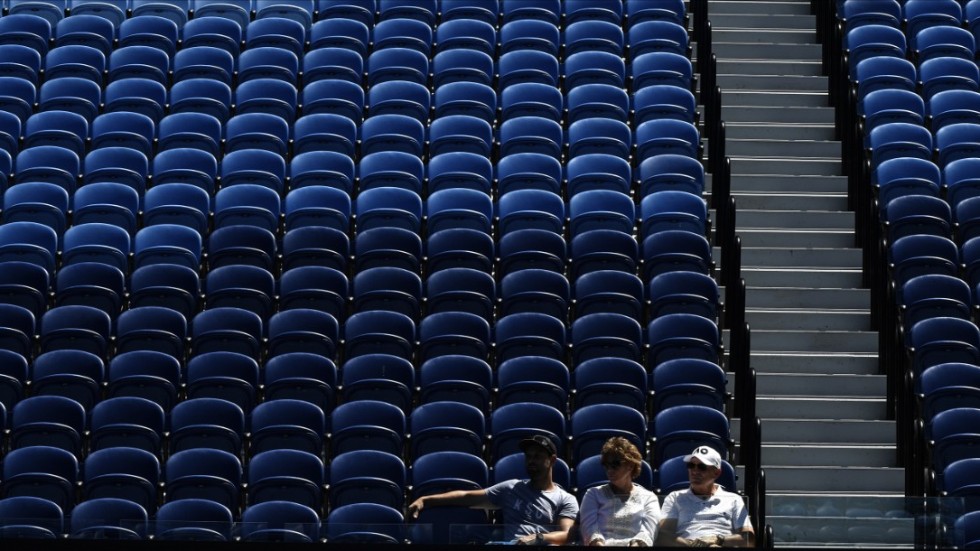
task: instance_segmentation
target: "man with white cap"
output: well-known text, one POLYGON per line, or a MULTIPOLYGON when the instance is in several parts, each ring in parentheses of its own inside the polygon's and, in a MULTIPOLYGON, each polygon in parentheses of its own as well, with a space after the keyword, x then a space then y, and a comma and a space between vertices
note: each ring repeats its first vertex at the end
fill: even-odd
POLYGON ((673 491, 663 501, 659 543, 668 546, 711 547, 740 547, 753 545, 754 531, 742 498, 737 494, 726 490, 715 482, 721 473, 722 460, 718 452, 709 446, 699 446, 683 458, 687 466, 690 483, 689 489, 673 491))
POLYGON ((503 542, 521 545, 559 545, 564 544, 578 514, 578 504, 576 498, 552 480, 553 465, 557 462, 557 449, 551 439, 544 435, 533 435, 520 441, 520 448, 524 453, 526 470, 529 478, 502 481, 486 489, 464 491, 460 490, 420 497, 408 506, 408 517, 415 519, 424 507, 441 506, 456 506, 502 510, 504 527, 503 542))

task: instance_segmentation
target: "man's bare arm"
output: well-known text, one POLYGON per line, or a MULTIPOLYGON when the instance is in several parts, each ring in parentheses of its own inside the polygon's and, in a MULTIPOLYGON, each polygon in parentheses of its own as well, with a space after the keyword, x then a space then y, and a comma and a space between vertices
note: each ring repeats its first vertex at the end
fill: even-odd
POLYGON ((485 508, 489 509, 494 507, 484 489, 478 490, 457 490, 443 493, 420 497, 410 504, 407 511, 409 518, 414 519, 418 518, 419 513, 424 507, 431 506, 441 507, 444 506, 454 506, 476 508, 485 508))
POLYGON ((673 547, 684 546, 683 542, 678 540, 676 533, 677 525, 677 519, 673 518, 665 518, 660 521, 658 533, 658 537, 656 543, 657 546, 673 547))
POLYGON ((536 543, 536 539, 540 535, 544 540, 547 545, 565 545, 568 541, 569 532, 574 524, 574 519, 563 517, 559 517, 559 530, 554 531, 541 534, 531 534, 520 537, 516 542, 520 545, 531 545, 536 543))

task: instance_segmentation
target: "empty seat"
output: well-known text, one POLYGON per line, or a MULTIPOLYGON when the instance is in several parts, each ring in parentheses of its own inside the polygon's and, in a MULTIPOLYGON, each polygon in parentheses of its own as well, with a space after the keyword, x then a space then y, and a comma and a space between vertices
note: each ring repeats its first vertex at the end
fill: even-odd
POLYGON ((646 86, 655 85, 672 85, 691 90, 693 75, 693 70, 690 60, 685 56, 672 52, 659 52, 655 51, 636 56, 630 66, 632 79, 630 92, 635 93, 646 86))
POLYGON ((358 84, 362 82, 364 71, 364 61, 361 55, 357 51, 339 47, 323 47, 306 52, 301 60, 303 84, 308 84, 319 80, 332 79, 346 80, 358 84))
POLYGON ((225 306, 206 309, 195 315, 191 324, 191 344, 195 354, 222 351, 232 351, 252 357, 258 357, 261 350, 261 342, 264 335, 264 319, 254 312, 234 306, 225 306))
POLYGON ((423 318, 419 325, 419 354, 421 361, 445 355, 458 355, 471 356, 485 360, 489 352, 491 340, 491 328, 486 319, 474 313, 449 311, 445 312, 431 313, 423 318))
POLYGON ((383 353, 370 353, 353 357, 346 361, 341 370, 344 399, 348 401, 363 400, 383 401, 397 406, 406 412, 411 409, 413 391, 415 384, 415 373, 412 364, 405 358, 383 353))
POLYGON ((317 455, 307 452, 294 449, 274 449, 256 452, 248 464, 247 486, 249 507, 253 507, 258 504, 283 502, 302 505, 316 511, 321 510, 326 479, 323 463, 317 455))
POLYGON ((561 273, 543 269, 526 269, 509 272, 500 280, 500 300, 498 316, 502 317, 513 313, 524 312, 540 312, 562 320, 567 319, 570 294, 570 286, 568 281, 561 273))
POLYGON ((374 503, 400 509, 404 504, 404 494, 407 481, 407 471, 401 458, 392 454, 375 450, 359 450, 335 454, 330 465, 330 504, 333 509, 355 503, 374 503))
POLYGON ((473 82, 460 81, 445 84, 439 87, 435 91, 432 105, 436 119, 440 117, 459 114, 479 117, 489 123, 493 123, 496 117, 497 102, 497 94, 491 86, 473 82))
POLYGON ((70 537, 76 539, 94 539, 143 540, 148 532, 148 518, 146 510, 137 503, 126 499, 110 497, 95 498, 81 502, 72 512, 70 519, 70 537))
POLYGON ((56 350, 39 354, 34 360, 29 373, 32 389, 32 396, 57 396, 69 398, 76 401, 87 411, 101 400, 105 369, 103 360, 91 353, 78 350, 56 350))
POLYGON ((326 422, 324 413, 318 406, 307 401, 283 398, 262 402, 253 411, 250 418, 250 432, 251 442, 250 453, 254 455, 265 451, 286 449, 302 451, 318 457, 322 455, 324 434, 326 433, 326 422))
POLYGON ((91 427, 90 440, 91 452, 116 447, 122 447, 140 449, 159 456, 165 427, 165 415, 161 405, 144 398, 119 396, 101 401, 91 410, 91 427))
POLYGON ((281 207, 280 194, 274 189, 261 184, 245 183, 240 183, 229 187, 224 187, 214 195, 214 210, 213 225, 216 231, 211 234, 212 245, 217 245, 214 241, 219 229, 237 226, 254 226, 273 233, 278 233, 280 223, 281 207))
POLYGON ((429 125, 429 149, 430 161, 441 154, 448 153, 466 152, 488 157, 492 151, 494 142, 493 129, 487 121, 478 117, 469 115, 446 115, 436 119, 429 125))
POLYGON ((643 239, 641 255, 643 263, 642 272, 644 278, 648 280, 664 272, 679 269, 711 274, 713 269, 713 263, 709 244, 706 238, 701 234, 680 230, 662 230, 643 239))
MULTIPOLYGON (((357 126, 354 120, 341 114, 333 113, 321 113, 307 114, 304 104, 304 115, 296 119, 293 128, 293 152, 296 157, 304 153, 312 151, 331 151, 353 157, 357 135, 357 126)), ((360 112, 358 108, 356 122, 360 123, 360 112)), ((353 188, 353 183, 348 188, 353 188)))
POLYGON ((226 153, 243 149, 263 149, 282 155, 287 153, 290 132, 288 123, 283 119, 273 114, 253 112, 235 115, 225 123, 225 137, 224 148, 226 153))
POLYGON ((235 455, 221 450, 202 448, 194 448, 174 453, 168 458, 164 467, 164 480, 167 489, 168 501, 175 501, 188 498, 202 498, 217 502, 235 512, 239 511, 240 489, 243 480, 241 463, 235 455))
POLYGON ((180 384, 181 374, 181 363, 174 357, 158 351, 140 350, 117 354, 109 363, 106 399, 118 396, 129 396, 145 398, 158 404, 168 412, 177 400, 177 390, 180 384))
POLYGON ((40 321, 40 343, 41 351, 68 349, 77 349, 87 351, 104 358, 108 350, 111 331, 111 318, 103 311, 93 307, 84 305, 65 305, 52 308, 45 312, 40 321))
POLYGON ((377 267, 388 267, 405 269, 411 272, 418 272, 422 258, 422 246, 421 239, 417 232, 401 227, 375 227, 358 233, 354 245, 354 252, 355 266, 358 272, 377 267))
POLYGON ((646 421, 643 412, 621 404, 604 403, 578 407, 570 416, 570 433, 572 445, 570 459, 576 462, 599 455, 605 442, 612 437, 623 437, 645 452, 646 432, 646 421))
POLYGON ((155 80, 144 78, 129 78, 109 83, 105 88, 103 113, 130 111, 148 116, 156 123, 165 115, 163 107, 167 102, 168 93, 165 85, 155 80))
POLYGON ((482 411, 470 404, 447 401, 436 401, 419 405, 413 409, 409 418, 409 429, 411 436, 409 453, 412 458, 418 458, 428 454, 449 451, 453 451, 478 456, 483 453, 486 435, 486 422, 482 411))
POLYGON ((319 20, 310 27, 310 49, 317 49, 331 47, 338 47, 350 49, 363 56, 367 54, 370 37, 370 28, 374 26, 375 21, 375 0, 365 0, 358 2, 354 2, 330 0, 319 0, 319 20))
POLYGON ((367 82, 369 86, 391 81, 399 81, 412 82, 422 85, 428 85, 430 68, 429 67, 429 60, 426 54, 417 50, 401 47, 392 47, 381 49, 376 49, 367 57, 367 82))
POLYGON ((279 289, 280 295, 279 302, 281 311, 297 308, 311 308, 327 313, 340 320, 345 320, 347 316, 348 279, 344 273, 332 268, 320 266, 301 266, 285 271, 279 279, 279 289))
POLYGON ((338 380, 337 367, 331 360, 314 354, 303 352, 291 352, 266 360, 262 373, 266 400, 289 399, 304 400, 318 406, 326 415, 333 411, 338 380))
POLYGON ((259 374, 258 364, 254 359, 242 354, 226 351, 215 351, 196 355, 186 363, 187 398, 208 397, 226 399, 233 402, 245 411, 250 411, 255 403, 259 374))
POLYGON ((535 403, 517 403, 495 408, 490 419, 491 441, 490 456, 496 460, 520 451, 519 442, 532 434, 539 434, 550 438, 558 449, 563 450, 566 433, 566 423, 564 414, 551 406, 535 403))
POLYGON ((571 327, 572 359, 575 364, 595 358, 604 357, 620 357, 637 361, 641 361, 642 331, 639 322, 630 317, 615 313, 595 313, 576 318, 571 327))
POLYGON ((6 454, 3 466, 3 495, 6 499, 25 496, 45 499, 54 503, 64 511, 74 507, 76 499, 75 495, 79 468, 76 456, 67 450, 45 445, 34 445, 12 450, 6 454))
POLYGON ((402 534, 404 519, 402 514, 398 509, 375 503, 354 503, 347 505, 343 505, 332 509, 325 523, 327 541, 342 544, 346 542, 365 544, 389 544, 402 542, 405 538, 402 534))
MULTIPOLYGON (((138 504, 144 509, 155 512, 160 478, 160 462, 156 455, 146 450, 126 447, 113 447, 91 452, 84 461, 82 485, 84 501, 112 498, 127 500, 138 504)), ((77 507, 72 517, 78 513, 77 507)))
POLYGON ((718 326, 713 321, 695 314, 678 313, 659 316, 647 325, 647 342, 649 346, 647 361, 652 368, 667 360, 679 358, 699 358, 717 363, 720 343, 718 326))
POLYGON ((499 364, 496 375, 497 397, 496 406, 500 407, 510 404, 530 402, 548 405, 563 412, 567 409, 570 386, 570 377, 568 368, 558 359, 534 356, 511 357, 499 364))
POLYGON ((593 313, 608 312, 621 314, 638 319, 642 318, 644 307, 644 290, 642 282, 635 274, 616 270, 594 270, 580 275, 574 282, 573 296, 574 300, 575 318, 593 313))
POLYGON ((303 87, 302 94, 303 115, 307 116, 318 114, 331 114, 345 116, 358 124, 362 121, 365 104, 365 93, 360 84, 338 79, 325 79, 312 82, 303 87))
POLYGON ((235 306, 255 313, 264 318, 268 317, 274 309, 275 291, 275 281, 270 272, 263 268, 256 266, 232 264, 211 269, 204 282, 207 308, 215 308, 227 306, 235 306))
POLYGON ((496 52, 497 37, 496 22, 496 13, 490 14, 490 10, 485 6, 448 5, 450 13, 446 14, 447 2, 442 2, 442 20, 435 30, 435 42, 440 52, 456 49, 467 49, 484 52, 492 57, 496 52), (471 9, 477 17, 461 17, 466 9, 471 9), (493 21, 488 20, 492 17, 493 21))
POLYGON ((401 313, 413 319, 417 319, 421 310, 422 280, 417 274, 403 268, 396 267, 378 266, 359 271, 352 280, 353 300, 353 311, 358 312, 373 310, 383 310, 401 313))
MULTIPOLYGON (((285 199, 284 210, 286 231, 309 226, 334 228, 344 232, 349 230, 352 211, 350 198, 343 190, 325 185, 311 184, 305 187, 291 189, 285 199)), ((315 152, 305 155, 312 155, 319 157, 318 153, 333 154, 329 152, 315 152)), ((310 161, 317 161, 317 158, 310 158, 310 161)))
POLYGON ((603 154, 614 155, 625 159, 629 158, 632 150, 633 142, 632 132, 625 122, 613 119, 598 117, 578 120, 571 124, 568 131, 569 145, 568 154, 572 157, 588 154, 603 154))
POLYGON ((19 538, 34 539, 56 539, 64 533, 64 515, 62 509, 54 502, 40 497, 30 496, 14 496, 0 499, 0 522, 4 525, 0 532, 0 537, 6 540, 19 538))
MULTIPOLYGON (((80 114, 67 111, 53 110, 32 114, 23 125, 24 149, 40 145, 52 145, 70 149, 80 156, 85 155, 86 145, 86 140, 89 134, 89 125, 87 120, 80 114)), ((3 137, 5 142, 13 137, 13 143, 5 144, 4 149, 15 156, 19 150, 19 144, 17 140, 21 132, 20 120, 14 114, 5 114, 2 120, 5 131, 3 137)))
POLYGON ((154 520, 154 538, 163 541, 231 541, 233 517, 228 508, 216 502, 198 498, 186 498, 175 501, 171 501, 160 506, 154 520))
POLYGON ((69 200, 67 191, 59 185, 45 182, 25 182, 7 189, 3 194, 3 219, 4 223, 23 221, 40 223, 50 227, 60 236, 64 234, 67 223, 67 217, 69 200))
POLYGON ((454 355, 446 355, 431 358, 423 362, 419 369, 419 384, 420 388, 419 399, 420 404, 444 401, 458 402, 471 405, 485 412, 489 404, 493 377, 490 366, 487 361, 470 356, 454 355))
POLYGON ((426 130, 422 123, 414 118, 403 115, 391 114, 373 116, 366 119, 361 126, 361 155, 368 155, 372 153, 390 151, 398 151, 421 156, 425 145, 425 138, 426 130))
MULTIPOLYGON (((172 59, 180 33, 179 28, 186 20, 186 10, 174 10, 173 12, 145 13, 149 3, 144 3, 138 8, 143 12, 137 17, 132 17, 123 22, 119 27, 119 48, 134 45, 141 45, 155 47, 166 52, 172 59), (168 18, 172 14, 179 14, 177 20, 168 18)), ((167 5, 164 3, 154 3, 158 6, 167 5)))
POLYGON ((652 423, 654 451, 653 456, 656 462, 660 463, 673 457, 685 455, 696 446, 706 445, 716 449, 723 459, 727 458, 730 444, 730 431, 728 418, 718 409, 697 405, 680 405, 668 408, 657 413, 652 423))
POLYGON ((599 270, 616 270, 635 274, 638 262, 638 249, 636 241, 633 236, 617 230, 605 229, 597 229, 582 232, 571 239, 569 256, 571 261, 570 279, 577 279, 584 274, 599 270))
MULTIPOLYGON (((488 273, 492 272, 495 246, 493 238, 484 232, 477 230, 465 228, 460 229, 453 228, 440 231, 430 235, 426 242, 428 258, 427 266, 429 273, 434 273, 440 270, 456 267, 471 268, 488 273)), ((544 232, 555 237, 560 237, 549 232, 544 232)))
POLYGON ((653 411, 661 411, 673 406, 684 405, 702 405, 723 411, 727 396, 726 390, 727 376, 718 364, 710 361, 692 358, 681 358, 666 361, 656 366, 651 373, 651 388, 655 394, 652 405, 653 411))
POLYGON ((634 228, 636 215, 633 199, 625 193, 606 189, 583 190, 573 196, 569 202, 569 212, 570 218, 569 229, 572 236, 588 231, 599 229, 609 229, 631 234, 634 228))
POLYGON ((350 243, 346 232, 333 228, 317 226, 293 228, 284 235, 282 248, 283 262, 283 270, 287 270, 302 266, 321 266, 346 271, 350 254, 350 243))
POLYGON ((306 352, 319 354, 332 359, 336 354, 336 349, 340 345, 338 321, 331 315, 322 311, 302 308, 295 308, 278 312, 270 317, 268 323, 268 333, 267 354, 271 357, 292 352, 306 352))
POLYGON ((280 48, 272 47, 259 47, 247 49, 238 57, 238 82, 242 83, 254 79, 261 79, 266 78, 279 79, 294 85, 297 83, 300 67, 300 58, 294 52, 280 48))
POLYGON ((286 169, 286 163, 280 155, 266 150, 250 148, 237 150, 226 154, 222 160, 220 170, 222 187, 226 187, 244 184, 262 185, 269 188, 282 195, 284 188, 286 169))
POLYGON ((245 439, 245 416, 241 408, 234 403, 218 398, 200 397, 185 400, 175 405, 169 413, 170 425, 169 454, 173 455, 185 450, 204 449, 222 450, 236 456, 241 456, 245 439))
POLYGON ((639 362, 619 357, 600 357, 586 360, 576 365, 572 373, 574 393, 574 405, 576 409, 596 404, 617 404, 627 406, 643 413, 647 411, 648 384, 646 371, 639 362))
POLYGON ((366 399, 346 402, 337 406, 330 417, 330 446, 331 456, 335 457, 346 452, 358 450, 375 450, 395 454, 402 454, 404 436, 407 432, 406 427, 406 417, 404 411, 397 406, 386 402, 366 399))
POLYGON ((565 324, 557 318, 538 312, 519 312, 499 319, 495 327, 496 355, 498 362, 525 355, 540 356, 561 360, 565 358, 567 341, 565 324))
POLYGON ((461 188, 445 188, 430 194, 426 202, 427 218, 426 229, 430 235, 442 230, 452 228, 469 228, 490 234, 492 229, 493 216, 493 205, 489 195, 480 190, 461 188))

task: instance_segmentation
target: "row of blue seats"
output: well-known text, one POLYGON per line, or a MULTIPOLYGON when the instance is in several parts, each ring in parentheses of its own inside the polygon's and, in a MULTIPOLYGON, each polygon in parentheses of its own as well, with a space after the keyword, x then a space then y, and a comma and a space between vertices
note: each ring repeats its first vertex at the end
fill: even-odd
POLYGON ((883 25, 905 29, 912 38, 920 31, 934 26, 951 27, 967 26, 972 28, 980 15, 980 3, 973 0, 837 0, 837 15, 846 32, 858 27, 871 24, 883 25))
POLYGON ((128 17, 151 15, 166 17, 183 26, 189 19, 212 16, 232 19, 244 27, 250 20, 266 17, 290 17, 309 26, 312 21, 321 21, 339 18, 350 19, 372 26, 378 21, 406 17, 425 21, 432 25, 458 19, 478 19, 493 24, 526 19, 542 19, 556 24, 595 19, 606 20, 619 24, 625 19, 629 24, 663 19, 684 23, 687 8, 681 0, 541 0, 531 3, 524 0, 424 0, 413 2, 398 0, 124 0, 117 2, 98 0, 4 0, 3 15, 22 13, 34 14, 45 18, 53 25, 67 16, 91 14, 107 18, 118 26, 128 17))

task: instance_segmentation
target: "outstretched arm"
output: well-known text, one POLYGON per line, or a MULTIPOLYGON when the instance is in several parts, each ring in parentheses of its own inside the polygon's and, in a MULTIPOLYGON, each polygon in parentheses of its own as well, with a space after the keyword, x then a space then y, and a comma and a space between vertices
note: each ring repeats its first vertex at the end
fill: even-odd
POLYGON ((407 510, 409 518, 413 519, 417 519, 420 512, 425 507, 431 507, 454 506, 476 508, 485 508, 489 509, 494 507, 484 489, 477 490, 456 490, 439 494, 420 497, 410 504, 407 510))
POLYGON ((540 543, 547 545, 563 545, 567 543, 570 530, 574 524, 574 519, 562 517, 558 521, 559 529, 551 532, 525 535, 517 539, 516 543, 519 545, 532 545, 540 543), (536 541, 539 536, 542 538, 543 542, 536 541))

